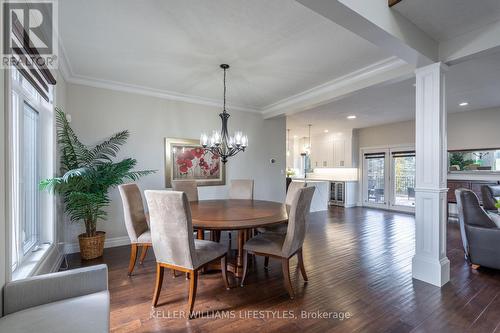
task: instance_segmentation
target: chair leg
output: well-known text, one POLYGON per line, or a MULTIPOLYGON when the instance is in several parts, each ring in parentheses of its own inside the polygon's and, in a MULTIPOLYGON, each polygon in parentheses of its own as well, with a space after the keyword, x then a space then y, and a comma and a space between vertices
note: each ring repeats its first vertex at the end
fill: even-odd
POLYGON ((269 266, 269 257, 267 256, 265 256, 264 261, 264 268, 267 270, 269 266))
POLYGON ((289 259, 285 258, 283 258, 282 261, 282 268, 284 279, 284 283, 287 290, 289 294, 290 298, 290 299, 294 299, 294 292, 291 283, 289 271, 289 259))
POLYGON ((139 264, 142 265, 145 258, 147 254, 147 251, 149 247, 148 245, 143 245, 142 248, 141 256, 140 257, 139 264))
POLYGON ((297 253, 298 259, 298 264, 302 275, 305 282, 306 281, 307 283, 308 279, 307 275, 306 273, 304 264, 303 259, 303 257, 302 248, 300 248, 297 253))
POLYGON ((222 277, 226 290, 228 290, 230 289, 229 284, 227 278, 227 255, 226 255, 221 258, 221 267, 222 277))
POLYGON ((137 256, 137 252, 138 248, 137 244, 131 244, 131 252, 129 264, 128 271, 128 276, 131 276, 134 269, 135 264, 137 256))
POLYGON ((163 267, 158 263, 157 262, 156 281, 155 288, 153 297, 152 306, 156 308, 161 291, 163 281, 164 271, 164 267, 163 267))
POLYGON ((191 319, 194 306, 197 288, 198 272, 196 271, 190 271, 189 295, 188 308, 188 313, 189 319, 191 319))
POLYGON ((247 274, 248 264, 248 252, 245 250, 243 250, 243 272, 241 280, 240 285, 242 288, 244 286, 244 282, 247 274))

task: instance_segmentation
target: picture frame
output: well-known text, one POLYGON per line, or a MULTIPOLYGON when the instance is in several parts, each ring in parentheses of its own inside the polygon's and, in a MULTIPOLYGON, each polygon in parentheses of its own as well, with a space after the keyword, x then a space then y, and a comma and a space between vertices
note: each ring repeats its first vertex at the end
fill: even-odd
POLYGON ((219 157, 203 149, 198 140, 193 139, 171 138, 165 138, 165 186, 171 189, 173 180, 196 180, 199 186, 218 186, 226 184, 226 177, 225 166, 219 157))

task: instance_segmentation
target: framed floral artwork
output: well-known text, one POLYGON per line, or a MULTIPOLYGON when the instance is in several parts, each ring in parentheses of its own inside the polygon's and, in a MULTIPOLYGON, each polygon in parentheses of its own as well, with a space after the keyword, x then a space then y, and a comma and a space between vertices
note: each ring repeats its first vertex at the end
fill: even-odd
POLYGON ((225 166, 222 162, 219 156, 215 155, 210 152, 206 152, 200 145, 198 140, 171 138, 165 138, 165 169, 166 187, 171 189, 173 180, 196 180, 199 186, 206 186, 225 185, 225 166))

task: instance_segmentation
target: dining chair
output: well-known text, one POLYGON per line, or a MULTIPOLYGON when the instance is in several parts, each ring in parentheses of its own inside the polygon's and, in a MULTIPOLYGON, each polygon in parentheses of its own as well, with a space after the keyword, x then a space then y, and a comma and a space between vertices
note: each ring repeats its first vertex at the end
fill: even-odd
MULTIPOLYGON (((172 182, 172 188, 174 191, 185 192, 190 202, 197 201, 199 200, 198 191, 198 186, 196 180, 175 180, 173 181, 172 182)), ((194 229, 194 230, 197 234, 202 233, 204 233, 204 231, 200 229, 194 229)), ((215 231, 211 231, 211 238, 214 239, 215 235, 215 231)))
POLYGON ((305 281, 308 281, 303 261, 302 248, 306 233, 306 222, 315 188, 316 187, 307 187, 298 189, 292 201, 290 209, 287 231, 285 235, 277 233, 263 233, 256 236, 247 241, 244 246, 243 261, 243 274, 241 282, 242 287, 247 274, 248 264, 248 255, 249 253, 261 256, 276 258, 281 260, 285 286, 292 300, 295 296, 293 288, 290 281, 289 264, 290 258, 296 254, 298 258, 298 265, 305 281))
POLYGON ((213 241, 194 239, 190 207, 187 196, 184 192, 172 191, 160 191, 146 190, 145 194, 150 213, 150 222, 153 248, 156 258, 156 283, 152 303, 153 308, 157 306, 162 286, 164 267, 184 272, 189 274, 189 290, 188 313, 191 319, 197 290, 198 272, 207 264, 216 260, 220 260, 223 281, 226 289, 229 289, 226 260, 227 250, 226 246, 213 241))
POLYGON ((118 185, 119 192, 122 200, 124 217, 126 229, 131 243, 131 252, 128 270, 128 275, 131 276, 135 266, 137 256, 138 248, 142 248, 139 264, 143 263, 149 247, 152 246, 150 230, 147 221, 147 217, 145 212, 141 193, 139 187, 134 183, 118 185))
MULTIPOLYGON (((229 195, 229 199, 248 200, 253 200, 254 180, 250 179, 235 179, 230 181, 229 195)), ((229 248, 231 246, 232 235, 230 231, 228 234, 229 242, 229 248)), ((216 232, 215 239, 220 241, 220 232, 216 232)))
POLYGON ((251 179, 236 179, 231 181, 229 191, 229 199, 234 199, 251 200, 253 199, 253 195, 254 181, 251 179))
POLYGON ((176 180, 172 181, 172 188, 174 191, 185 192, 187 196, 189 201, 198 201, 198 186, 196 180, 176 180))
MULTIPOLYGON (((296 182, 292 181, 289 186, 288 189, 285 200, 285 204, 286 204, 288 209, 289 209, 296 194, 298 190, 306 186, 306 182, 296 182)), ((280 224, 266 227, 260 227, 256 230, 261 233, 270 232, 284 234, 286 234, 287 230, 287 223, 280 224)), ((268 258, 266 258, 265 263, 265 267, 268 268, 268 258)))

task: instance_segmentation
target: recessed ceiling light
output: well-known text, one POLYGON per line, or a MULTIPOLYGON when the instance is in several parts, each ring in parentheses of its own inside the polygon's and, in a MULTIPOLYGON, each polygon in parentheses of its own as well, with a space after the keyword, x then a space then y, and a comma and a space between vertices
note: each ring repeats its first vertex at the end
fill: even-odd
POLYGON ((459 106, 464 107, 469 105, 469 103, 467 102, 463 102, 459 104, 459 106))
POLYGON ((324 133, 328 133, 329 131, 330 130, 326 129, 325 128, 324 133))
POLYGON ((349 115, 351 116, 347 116, 347 119, 356 119, 356 116, 354 115, 349 115))

